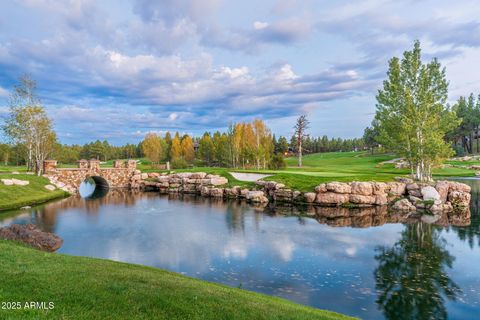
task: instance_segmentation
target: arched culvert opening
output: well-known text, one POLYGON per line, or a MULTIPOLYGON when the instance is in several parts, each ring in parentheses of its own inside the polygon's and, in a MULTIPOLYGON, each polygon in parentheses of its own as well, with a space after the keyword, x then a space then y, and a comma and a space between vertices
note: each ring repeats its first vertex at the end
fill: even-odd
POLYGON ((103 177, 97 176, 92 176, 84 180, 81 184, 79 188, 79 193, 82 198, 91 199, 101 198, 107 194, 109 189, 109 185, 107 181, 103 177))

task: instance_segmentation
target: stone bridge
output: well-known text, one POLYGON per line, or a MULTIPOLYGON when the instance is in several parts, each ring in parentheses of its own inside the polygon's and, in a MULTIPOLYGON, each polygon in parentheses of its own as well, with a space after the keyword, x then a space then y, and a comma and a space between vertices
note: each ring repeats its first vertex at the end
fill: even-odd
POLYGON ((57 168, 57 160, 48 160, 44 161, 43 168, 44 176, 48 178, 52 184, 70 193, 77 193, 82 182, 89 178, 93 179, 97 186, 107 188, 130 188, 133 176, 139 172, 136 168, 136 160, 130 160, 126 161, 120 160, 115 160, 112 168, 104 168, 100 167, 100 161, 95 159, 89 160, 81 160, 77 161, 77 168, 57 168))

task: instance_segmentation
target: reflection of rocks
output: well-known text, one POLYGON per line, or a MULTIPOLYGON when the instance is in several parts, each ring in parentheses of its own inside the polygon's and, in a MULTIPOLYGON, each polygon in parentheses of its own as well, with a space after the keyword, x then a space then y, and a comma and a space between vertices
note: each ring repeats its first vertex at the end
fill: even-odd
POLYGON ((416 207, 407 199, 400 199, 393 204, 392 209, 395 210, 401 211, 412 212, 416 211, 416 207))
POLYGON ((59 249, 63 243, 63 240, 58 236, 52 233, 42 231, 32 224, 22 225, 15 224, 8 227, 0 228, 0 239, 10 240, 22 242, 32 247, 45 251, 53 252, 59 249))

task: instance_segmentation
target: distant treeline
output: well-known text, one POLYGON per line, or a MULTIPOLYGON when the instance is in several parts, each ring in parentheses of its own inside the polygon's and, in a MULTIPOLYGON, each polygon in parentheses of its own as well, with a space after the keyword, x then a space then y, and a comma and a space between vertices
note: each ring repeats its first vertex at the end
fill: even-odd
MULTIPOLYGON (((275 137, 260 119, 250 123, 238 123, 230 126, 227 132, 205 132, 201 137, 191 137, 187 135, 181 135, 177 132, 172 135, 169 131, 163 137, 150 133, 138 144, 129 143, 121 146, 112 145, 106 140, 102 141, 98 140, 82 145, 77 144, 69 145, 56 143, 50 158, 58 161, 63 164, 73 164, 80 159, 97 159, 104 161, 119 159, 142 158, 147 157, 152 163, 164 163, 169 160, 175 167, 184 167, 192 164, 209 166, 240 167, 278 168, 284 166, 283 161, 284 156, 296 154, 296 137, 287 138, 283 136, 275 137)), ((306 136, 303 140, 303 154, 324 152, 364 150, 366 146, 363 139, 348 139, 306 136)), ((23 145, 0 144, 0 162, 5 165, 24 165, 27 151, 23 145)))

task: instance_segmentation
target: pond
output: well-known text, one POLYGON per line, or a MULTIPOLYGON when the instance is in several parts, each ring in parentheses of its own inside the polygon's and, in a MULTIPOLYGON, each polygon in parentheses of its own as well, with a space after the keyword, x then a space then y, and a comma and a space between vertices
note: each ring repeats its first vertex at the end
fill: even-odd
POLYGON ((196 197, 163 196, 156 193, 138 193, 117 190, 103 191, 88 199, 72 197, 27 210, 15 211, 0 215, 0 226, 16 223, 34 223, 43 229, 60 235, 65 241, 59 252, 74 255, 103 258, 163 268, 197 278, 285 298, 306 305, 331 310, 366 319, 440 319, 444 318, 473 319, 480 313, 480 245, 479 180, 466 180, 474 189, 471 220, 464 226, 446 226, 423 223, 391 223, 381 212, 368 211, 358 219, 347 218, 333 219, 284 214, 301 213, 304 208, 286 207, 254 207, 241 201, 221 201, 196 197))

